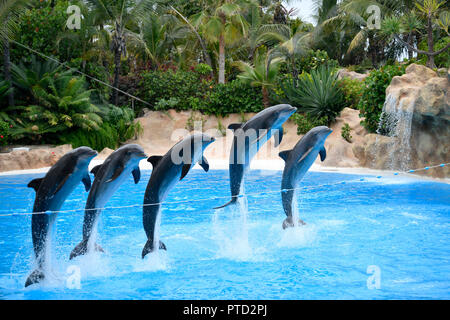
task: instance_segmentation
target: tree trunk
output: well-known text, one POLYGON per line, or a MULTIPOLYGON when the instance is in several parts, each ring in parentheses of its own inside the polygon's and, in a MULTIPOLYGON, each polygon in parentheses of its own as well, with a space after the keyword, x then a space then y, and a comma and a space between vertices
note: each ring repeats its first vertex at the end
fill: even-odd
MULTIPOLYGON (((433 53, 434 51, 433 31, 432 26, 432 20, 430 15, 428 18, 427 32, 427 36, 428 52, 433 53)), ((426 66, 433 69, 433 68, 437 68, 436 67, 434 60, 434 55, 427 55, 427 61, 426 66)))
MULTIPOLYGON (((10 57, 10 44, 8 39, 4 39, 4 77, 5 79, 10 85, 12 88, 12 80, 10 66, 11 66, 10 57)), ((14 94, 12 90, 11 92, 8 96, 8 104, 10 107, 14 106, 14 94)))
POLYGON ((221 84, 225 83, 225 43, 224 36, 225 35, 221 34, 219 40, 219 70, 218 83, 221 84))
MULTIPOLYGON (((115 49, 114 64, 115 62, 114 76, 114 80, 113 84, 114 88, 118 88, 119 84, 120 69, 121 59, 121 52, 120 47, 116 47, 115 49)), ((119 94, 118 90, 114 90, 113 97, 113 102, 117 107, 119 103, 119 94)))
POLYGON ((262 88, 263 104, 265 108, 269 107, 270 105, 269 93, 266 87, 263 86, 262 88))

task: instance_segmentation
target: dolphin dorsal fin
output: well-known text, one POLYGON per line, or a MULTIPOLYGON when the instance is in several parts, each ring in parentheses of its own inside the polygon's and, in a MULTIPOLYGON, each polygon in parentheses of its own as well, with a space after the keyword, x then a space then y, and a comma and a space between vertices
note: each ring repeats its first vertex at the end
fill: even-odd
POLYGON ((290 153, 293 150, 285 150, 287 151, 283 151, 279 153, 279 156, 286 162, 288 158, 290 153))
POLYGON ((44 178, 38 178, 33 180, 28 183, 27 187, 33 188, 35 191, 36 192, 37 192, 44 178))
POLYGON ((200 166, 204 169, 205 172, 208 172, 209 168, 209 164, 206 158, 204 156, 200 159, 202 160, 198 162, 200 166))
POLYGON ((240 128, 245 124, 243 123, 233 123, 229 125, 228 125, 227 129, 232 130, 236 130, 240 128))
POLYGON ((153 167, 153 169, 155 169, 157 165, 162 158, 164 156, 152 156, 148 158, 147 161, 151 163, 153 167))
POLYGON ((323 146, 319 152, 321 161, 323 162, 326 158, 326 150, 324 146, 323 146))
POLYGON ((184 164, 182 168, 182 173, 180 179, 180 181, 186 176, 189 171, 191 167, 191 164, 187 164, 189 163, 185 164, 184 164))
POLYGON ((98 165, 92 168, 90 172, 91 173, 95 176, 94 177, 96 176, 99 170, 102 165, 100 165, 102 164, 98 165))

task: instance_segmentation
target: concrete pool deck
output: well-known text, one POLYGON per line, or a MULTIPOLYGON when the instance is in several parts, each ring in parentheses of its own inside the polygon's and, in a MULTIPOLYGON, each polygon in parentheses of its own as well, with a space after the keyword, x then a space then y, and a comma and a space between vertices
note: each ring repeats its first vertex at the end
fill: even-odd
MULTIPOLYGON (((407 177, 418 180, 426 180, 450 184, 450 178, 440 179, 442 178, 434 178, 430 176, 418 175, 407 173, 400 173, 398 176, 393 174, 399 171, 379 170, 361 167, 355 167, 351 168, 345 167, 327 167, 315 164, 310 169, 310 171, 317 172, 324 172, 348 174, 370 175, 375 177, 380 176, 384 178, 403 178, 407 177)), ((250 167, 253 170, 268 170, 281 171, 284 167, 284 161, 280 160, 261 160, 253 160, 250 167)), ((26 174, 31 174, 46 173, 51 167, 45 167, 43 168, 35 169, 19 170, 0 172, 0 176, 6 176, 26 174)), ((228 170, 228 160, 222 159, 208 159, 210 165, 210 169, 215 170, 228 170)), ((140 170, 152 170, 152 165, 145 161, 141 161, 140 166, 140 170)), ((101 164, 105 160, 97 160, 93 159, 90 164, 89 169, 91 169, 95 166, 101 164)), ((198 169, 203 170, 197 163, 193 169, 198 169)), ((440 170, 440 168, 430 169, 431 170, 440 170)))

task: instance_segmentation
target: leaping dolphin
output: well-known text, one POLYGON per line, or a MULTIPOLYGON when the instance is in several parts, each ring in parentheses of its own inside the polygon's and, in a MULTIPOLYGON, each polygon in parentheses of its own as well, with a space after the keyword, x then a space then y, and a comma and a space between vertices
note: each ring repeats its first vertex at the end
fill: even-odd
POLYGON ((142 251, 142 259, 149 253, 155 250, 155 246, 166 250, 165 244, 155 237, 156 223, 160 213, 161 204, 165 199, 169 192, 178 182, 184 178, 192 167, 198 162, 201 167, 207 172, 209 169, 209 165, 202 153, 208 145, 216 140, 209 135, 196 133, 185 138, 176 144, 163 156, 153 156, 148 158, 148 162, 152 163, 153 169, 145 192, 143 210, 143 225, 148 239, 142 251))
MULTIPOLYGON (((135 184, 139 183, 140 177, 139 161, 148 157, 142 147, 136 144, 127 144, 114 151, 104 162, 104 163, 93 168, 91 171, 95 176, 92 188, 89 194, 85 208, 85 213, 83 225, 83 239, 73 250, 70 255, 70 259, 80 255, 86 254, 88 250, 92 233, 97 224, 98 218, 103 208, 107 202, 114 193, 127 178, 130 172, 133 176, 135 184)), ((93 243, 95 250, 104 252, 102 248, 93 243)))
POLYGON ((231 204, 235 204, 241 191, 241 186, 244 176, 250 165, 251 160, 262 146, 270 139, 272 135, 275 135, 275 141, 274 146, 277 147, 281 142, 283 135, 283 131, 282 124, 298 109, 287 104, 280 104, 265 109, 257 114, 245 123, 231 124, 227 128, 234 131, 234 136, 230 154, 229 164, 230 186, 232 199, 229 202, 222 206, 213 209, 217 209, 225 207, 231 204))
POLYGON ((55 219, 57 214, 66 199, 73 191, 81 181, 84 183, 86 192, 90 190, 91 184, 88 168, 90 162, 97 154, 97 152, 88 147, 80 147, 69 152, 62 157, 54 164, 43 178, 38 178, 31 181, 28 185, 36 191, 36 196, 33 208, 32 223, 32 236, 33 246, 37 264, 37 268, 30 274, 25 283, 25 287, 42 281, 45 277, 44 270, 46 262, 46 251, 47 241, 50 236, 55 219), (49 213, 45 212, 52 211, 49 213))
MULTIPOLYGON (((306 173, 314 162, 319 154, 322 162, 326 157, 326 150, 323 143, 332 131, 331 129, 325 126, 319 126, 312 129, 301 138, 292 150, 284 151, 280 152, 279 155, 285 162, 285 167, 282 176, 281 192, 283 208, 287 217, 283 223, 283 229, 294 226, 294 223, 292 213, 292 203, 295 190, 306 173)), ((298 223, 305 224, 301 219, 298 223)))

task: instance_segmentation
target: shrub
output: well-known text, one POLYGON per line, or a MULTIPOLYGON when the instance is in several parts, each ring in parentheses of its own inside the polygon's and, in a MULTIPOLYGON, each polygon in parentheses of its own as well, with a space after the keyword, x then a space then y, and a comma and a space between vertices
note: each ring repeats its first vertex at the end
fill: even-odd
POLYGON ((386 89, 394 76, 399 76, 405 73, 405 65, 388 65, 377 70, 373 70, 370 74, 364 81, 364 86, 361 98, 358 104, 358 108, 360 111, 360 117, 366 118, 361 123, 369 132, 374 133, 377 131, 379 122, 386 96, 386 89))
MULTIPOLYGON (((159 101, 163 99, 167 101, 177 99, 179 103, 170 106, 178 111, 190 109, 190 98, 196 98, 203 99, 209 90, 210 90, 211 82, 201 79, 199 73, 188 71, 170 71, 154 71, 142 73, 142 78, 138 85, 136 95, 154 106, 156 106, 159 101)), ((157 106, 160 108, 167 104, 164 102, 157 106)), ((140 108, 148 106, 137 103, 140 108)))
POLYGON ((296 61, 297 66, 298 70, 303 71, 309 73, 313 70, 317 69, 320 66, 325 65, 332 69, 336 68, 338 66, 338 62, 336 60, 330 59, 326 51, 320 50, 309 50, 306 55, 303 56, 296 61))
POLYGON ((259 112, 264 108, 262 102, 262 94, 259 88, 252 87, 248 84, 246 84, 239 80, 234 80, 224 84, 217 84, 210 93, 201 109, 202 112, 206 114, 211 114, 221 116, 231 113, 252 112, 259 112))
POLYGON ((345 102, 347 107, 354 109, 357 109, 358 104, 363 92, 364 86, 363 82, 355 79, 346 78, 346 77, 338 81, 338 84, 342 91, 344 95, 345 102))
POLYGON ((301 135, 305 134, 313 128, 317 126, 329 125, 328 124, 328 119, 324 117, 325 118, 316 119, 312 119, 306 114, 307 115, 300 113, 296 113, 292 115, 290 119, 297 125, 297 135, 301 135))
POLYGON ((9 125, 7 122, 0 120, 0 146, 3 146, 8 144, 9 136, 9 125))
POLYGON ((203 76, 207 76, 208 75, 212 72, 212 69, 208 64, 200 63, 199 64, 195 66, 194 71, 198 73, 203 76))
POLYGON ((341 135, 347 142, 351 143, 352 141, 351 142, 352 137, 350 133, 351 131, 351 129, 348 123, 346 123, 342 126, 341 131, 341 135))
POLYGON ((282 88, 287 98, 287 102, 294 106, 298 107, 299 111, 308 113, 311 119, 316 119, 327 118, 331 123, 345 106, 344 96, 337 84, 337 73, 326 66, 321 66, 316 70, 312 70, 310 74, 302 74, 299 78, 296 85, 292 81, 283 82, 282 88))
MULTIPOLYGON (((445 50, 445 51, 438 55, 434 57, 437 68, 449 68, 450 66, 450 50, 445 50)), ((450 41, 450 36, 447 36, 442 38, 436 42, 434 46, 434 50, 437 51, 445 47, 450 41)), ((419 44, 419 49, 427 51, 428 47, 426 39, 419 44)), ((427 61, 427 57, 424 55, 420 54, 418 57, 419 60, 425 62, 427 61)))
POLYGON ((81 146, 88 146, 98 151, 100 151, 107 147, 107 148, 114 149, 118 147, 120 143, 133 138, 141 131, 140 123, 134 123, 134 111, 125 107, 122 108, 113 106, 109 106, 108 110, 105 110, 104 121, 98 130, 87 131, 85 130, 75 130, 62 135, 60 142, 71 144, 74 149, 81 146))

